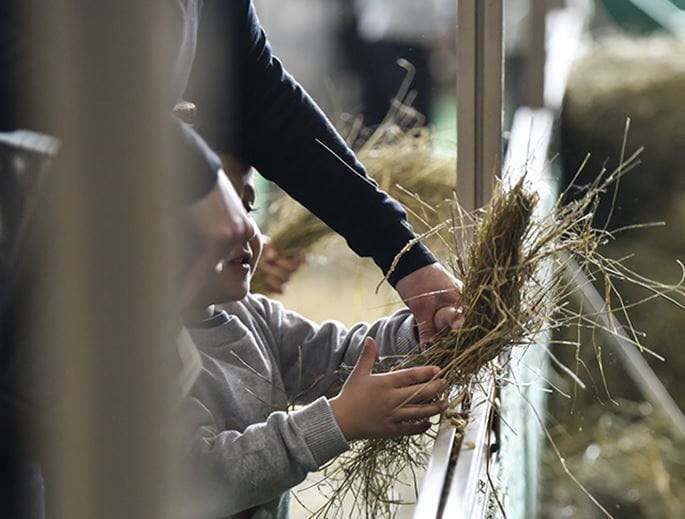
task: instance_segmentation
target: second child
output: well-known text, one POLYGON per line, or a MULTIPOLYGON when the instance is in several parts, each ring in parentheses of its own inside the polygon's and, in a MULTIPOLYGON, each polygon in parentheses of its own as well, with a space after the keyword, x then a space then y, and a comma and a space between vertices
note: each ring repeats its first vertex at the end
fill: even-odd
MULTIPOLYGON (((202 356, 202 371, 183 407, 193 428, 188 469, 189 516, 215 518, 230 516, 255 518, 287 518, 289 489, 348 449, 352 440, 419 434, 430 428, 429 418, 446 410, 447 402, 435 399, 448 387, 434 365, 375 375, 372 371, 378 355, 396 355, 410 352, 418 346, 415 321, 407 308, 372 324, 360 323, 348 329, 334 320, 318 324, 284 308, 279 302, 249 292, 250 281, 262 249, 261 236, 255 224, 253 237, 225 255, 212 279, 196 299, 185 319, 190 333, 202 356), (342 365, 355 366, 341 389, 336 392, 336 370, 342 365), (288 412, 292 404, 302 405, 288 412)), ((233 169, 228 175, 248 212, 253 210, 255 193, 251 170, 233 169)))

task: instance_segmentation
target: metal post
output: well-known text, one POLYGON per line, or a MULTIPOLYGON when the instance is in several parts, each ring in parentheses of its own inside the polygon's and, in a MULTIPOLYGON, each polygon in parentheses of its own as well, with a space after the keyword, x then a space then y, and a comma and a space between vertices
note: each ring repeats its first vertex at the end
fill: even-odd
POLYGON ((457 192, 460 203, 466 210, 472 211, 482 206, 491 196, 494 178, 501 175, 502 147, 502 101, 503 79, 502 52, 503 41, 502 36, 503 8, 502 0, 460 0, 458 5, 457 82, 457 109, 458 113, 457 130, 457 192))
MULTIPOLYGON (((459 0, 458 5, 457 80, 457 194, 460 203, 469 213, 481 207, 490 199, 495 176, 501 176, 502 147, 503 37, 503 8, 501 0, 459 0)), ((478 517, 482 515, 486 501, 479 489, 480 471, 485 465, 484 460, 489 454, 488 434, 494 384, 489 381, 486 392, 476 391, 471 402, 471 415, 464 433, 466 451, 459 453, 452 480, 446 492, 448 468, 455 448, 455 427, 448 418, 443 417, 434 449, 414 512, 414 518, 433 517, 478 517), (468 453, 472 443, 478 448, 468 453)))
POLYGON ((540 108, 544 106, 545 61, 546 55, 545 43, 546 39, 546 0, 530 0, 530 4, 528 18, 528 23, 529 35, 525 66, 526 104, 529 108, 540 108))

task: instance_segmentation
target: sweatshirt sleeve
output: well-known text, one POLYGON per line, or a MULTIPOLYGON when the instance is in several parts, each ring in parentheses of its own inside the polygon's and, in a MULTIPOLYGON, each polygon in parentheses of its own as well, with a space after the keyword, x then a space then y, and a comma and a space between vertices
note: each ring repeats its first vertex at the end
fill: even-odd
POLYGON ((324 395, 330 395, 339 386, 340 378, 335 372, 343 365, 353 366, 361 353, 364 340, 368 335, 376 340, 380 359, 409 353, 419 346, 415 321, 410 311, 406 308, 399 310, 389 317, 380 319, 370 324, 362 322, 348 328, 336 321, 332 320, 317 324, 294 312, 287 310, 278 302, 262 296, 250 296, 252 303, 259 305, 274 338, 273 353, 278 362, 287 394, 295 396, 295 403, 307 402, 324 395))
MULTIPOLYGON (((233 152, 258 169, 262 175, 276 183, 346 239, 350 247, 360 256, 371 257, 384 272, 388 271, 396 255, 415 235, 401 206, 378 187, 315 103, 273 55, 250 0, 219 1, 207 0, 204 5, 198 38, 198 53, 186 97, 198 106, 196 125, 201 134, 217 149, 233 152), (236 51, 216 59, 217 41, 236 51)), ((393 285, 405 275, 436 260, 422 244, 416 244, 404 255, 389 278, 393 285)))
POLYGON ((309 472, 317 470, 349 447, 335 420, 327 400, 321 397, 310 404, 290 413, 272 412, 265 422, 250 425, 243 432, 220 429, 211 412, 198 398, 192 397, 186 403, 186 416, 190 417, 188 425, 192 427, 193 436, 188 445, 192 445, 189 482, 184 488, 187 509, 181 516, 194 517, 224 517, 270 501, 302 481, 309 472))

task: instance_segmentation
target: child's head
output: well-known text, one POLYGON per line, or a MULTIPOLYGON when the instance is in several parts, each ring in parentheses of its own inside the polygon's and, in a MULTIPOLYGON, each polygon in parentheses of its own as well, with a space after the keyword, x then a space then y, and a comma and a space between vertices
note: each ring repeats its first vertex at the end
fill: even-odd
MULTIPOLYGON (((262 251, 262 236, 254 220, 253 225, 255 232, 250 238, 228 251, 215 268, 215 272, 209 277, 207 282, 198 301, 202 306, 208 306, 212 304, 239 300, 245 297, 249 291, 251 277, 253 276, 262 251)), ((255 194, 254 176, 251 168, 243 166, 222 157, 227 175, 249 215, 254 210, 255 194)))

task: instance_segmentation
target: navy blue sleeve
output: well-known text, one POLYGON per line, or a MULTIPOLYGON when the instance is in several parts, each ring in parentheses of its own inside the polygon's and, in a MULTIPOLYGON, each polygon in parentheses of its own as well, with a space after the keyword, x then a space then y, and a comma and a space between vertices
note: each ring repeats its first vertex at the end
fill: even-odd
MULTIPOLYGON (((268 41, 250 0, 205 0, 201 17, 196 60, 186 97, 197 104, 197 129, 218 149, 235 153, 281 187, 346 239, 350 247, 360 256, 371 257, 384 272, 388 271, 396 254, 415 236, 400 205, 379 189, 315 103, 272 54, 268 41), (316 141, 326 143, 335 155, 316 141)), ((420 267, 436 261, 424 245, 418 244, 403 256, 390 278, 392 284, 420 267)))

